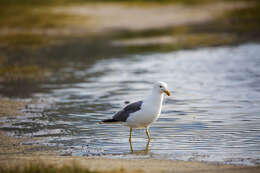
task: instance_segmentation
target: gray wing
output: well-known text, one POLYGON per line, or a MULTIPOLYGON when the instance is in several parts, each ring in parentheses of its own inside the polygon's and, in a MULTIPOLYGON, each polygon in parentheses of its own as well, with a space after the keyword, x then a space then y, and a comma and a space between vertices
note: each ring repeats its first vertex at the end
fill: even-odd
POLYGON ((140 101, 137 101, 139 102, 135 102, 126 106, 124 109, 118 112, 113 116, 113 120, 120 121, 121 121, 125 122, 130 115, 130 114, 135 112, 141 109, 142 103, 144 102, 140 101))

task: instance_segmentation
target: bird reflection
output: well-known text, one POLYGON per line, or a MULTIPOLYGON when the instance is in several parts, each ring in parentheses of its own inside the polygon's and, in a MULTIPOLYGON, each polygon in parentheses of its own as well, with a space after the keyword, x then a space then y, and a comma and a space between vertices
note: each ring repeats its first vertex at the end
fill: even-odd
POLYGON ((130 150, 132 154, 139 154, 143 155, 144 153, 144 155, 149 153, 150 140, 148 140, 146 146, 144 150, 135 150, 134 152, 131 140, 129 140, 130 150))

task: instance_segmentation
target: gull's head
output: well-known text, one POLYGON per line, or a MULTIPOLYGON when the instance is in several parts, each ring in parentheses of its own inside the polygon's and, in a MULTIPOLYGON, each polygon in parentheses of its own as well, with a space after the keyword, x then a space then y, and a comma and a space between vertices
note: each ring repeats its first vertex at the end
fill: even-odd
POLYGON ((161 93, 161 94, 164 93, 168 95, 169 96, 170 96, 170 92, 169 91, 166 83, 164 82, 156 82, 154 85, 154 90, 155 90, 161 93))

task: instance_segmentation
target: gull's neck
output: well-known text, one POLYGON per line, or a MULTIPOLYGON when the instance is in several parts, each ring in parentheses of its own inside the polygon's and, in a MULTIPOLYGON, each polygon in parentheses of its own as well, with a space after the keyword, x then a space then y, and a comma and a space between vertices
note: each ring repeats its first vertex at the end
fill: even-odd
POLYGON ((150 98, 155 105, 161 106, 163 101, 163 94, 159 91, 155 89, 153 89, 151 94, 150 97, 150 98))

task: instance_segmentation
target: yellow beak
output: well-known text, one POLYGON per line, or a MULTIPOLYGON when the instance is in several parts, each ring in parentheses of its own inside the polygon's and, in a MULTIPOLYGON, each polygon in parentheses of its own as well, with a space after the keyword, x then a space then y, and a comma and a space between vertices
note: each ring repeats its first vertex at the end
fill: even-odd
POLYGON ((163 92, 169 96, 172 94, 167 90, 163 90, 163 92))

